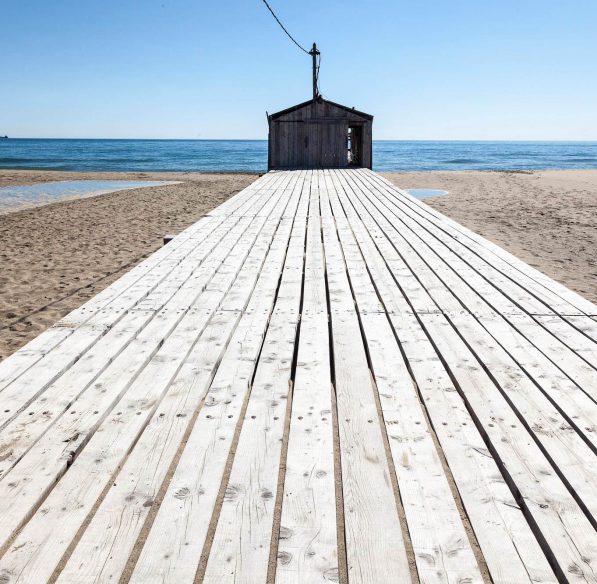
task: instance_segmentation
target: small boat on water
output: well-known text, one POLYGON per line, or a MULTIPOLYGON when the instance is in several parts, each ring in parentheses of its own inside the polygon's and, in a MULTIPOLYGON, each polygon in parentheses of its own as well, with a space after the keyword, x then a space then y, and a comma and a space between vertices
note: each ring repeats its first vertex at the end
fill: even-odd
POLYGON ((8 136, 6 135, 2 136, 0 136, 0 139, 8 139, 8 136))

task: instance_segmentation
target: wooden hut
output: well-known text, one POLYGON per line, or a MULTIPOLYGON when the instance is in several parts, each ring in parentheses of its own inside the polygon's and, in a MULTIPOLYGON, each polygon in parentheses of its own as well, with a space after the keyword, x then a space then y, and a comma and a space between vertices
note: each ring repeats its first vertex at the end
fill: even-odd
POLYGON ((268 116, 269 129, 268 152, 268 169, 340 168, 361 167, 372 168, 372 128, 373 116, 327 100, 318 95, 313 99, 268 116))

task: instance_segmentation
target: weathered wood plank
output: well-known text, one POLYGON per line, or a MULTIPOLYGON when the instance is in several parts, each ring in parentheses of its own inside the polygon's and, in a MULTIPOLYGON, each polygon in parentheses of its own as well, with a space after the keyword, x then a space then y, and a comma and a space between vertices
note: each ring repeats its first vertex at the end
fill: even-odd
MULTIPOLYGON (((357 296, 357 306, 371 361, 387 434, 397 476, 398 485, 415 556, 419 578, 425 582, 482 582, 482 577, 434 443, 414 385, 382 306, 378 301, 381 311, 363 310, 357 296)), ((330 172, 330 180, 334 187, 328 190, 343 251, 353 288, 370 305, 370 298, 378 297, 338 196, 343 188, 334 174, 330 172)))
MULTIPOLYGON (((360 216, 352 205, 353 196, 343 198, 347 215, 383 302, 425 404, 426 409, 443 451, 494 582, 553 582, 557 581, 527 522, 510 491, 473 420, 430 341, 414 314, 412 305, 405 300, 404 292, 413 290, 412 275, 399 260, 396 252, 375 225, 360 216)), ((429 302, 421 302, 421 306, 429 306, 429 302)))
MULTIPOLYGON (((62 327, 75 327, 73 333, 57 346, 61 349, 54 356, 52 351, 45 355, 39 366, 29 373, 19 370, 30 361, 23 362, 18 369, 20 373, 15 377, 16 370, 8 374, 9 382, 0 393, 4 407, 0 412, 0 428, 4 427, 8 421, 21 412, 49 386, 65 372, 113 326, 122 318, 126 311, 144 299, 152 290, 166 279, 187 257, 191 251, 196 250, 211 233, 208 225, 206 233, 200 233, 198 238, 190 237, 182 240, 180 245, 172 245, 172 252, 163 259, 156 262, 154 256, 145 264, 138 266, 123 278, 84 306, 74 311, 58 324, 62 327), (131 279, 135 283, 126 286, 131 279)), ((226 223, 228 229, 238 222, 238 219, 228 219, 226 223)), ((264 190, 259 195, 263 202, 267 202, 267 195, 264 190)), ((213 226, 216 228, 221 224, 216 221, 213 226)), ((11 363, 11 357, 2 363, 11 363)), ((188 264, 181 269, 188 269, 188 264)), ((156 252, 158 256, 164 255, 156 252)))
POLYGON ((504 405, 497 392, 486 390, 488 386, 485 373, 472 357, 467 356, 468 350, 442 315, 420 315, 425 327, 458 383, 461 394, 474 412, 480 426, 486 433, 493 456, 498 457, 506 465, 503 470, 515 489, 520 493, 517 503, 522 506, 528 519, 537 525, 548 546, 551 557, 558 564, 562 574, 571 581, 586 582, 597 582, 597 578, 591 567, 597 560, 597 537, 594 528, 535 443, 530 438, 512 411, 504 405))
MULTIPOLYGON (((235 219, 230 219, 231 225, 224 224, 213 233, 213 241, 188 254, 188 261, 173 271, 167 281, 163 282, 133 308, 133 312, 138 314, 126 315, 60 378, 47 388, 41 396, 7 424, 0 435, 0 479, 5 477, 8 471, 45 431, 61 417, 67 409, 72 407, 68 427, 78 420, 71 415, 78 411, 80 416, 88 413, 86 407, 94 408, 88 400, 79 406, 78 399, 100 377, 103 372, 123 350, 130 359, 139 343, 135 343, 131 350, 127 350, 127 345, 133 342, 141 329, 168 304, 167 313, 170 320, 180 321, 184 312, 193 304, 216 270, 222 271, 221 263, 237 241, 247 232, 249 220, 240 223, 235 219), (138 323, 136 327, 131 328, 130 322, 138 323)), ((81 444, 85 439, 84 433, 75 431, 56 439, 57 443, 68 442, 76 432, 81 444)), ((142 342, 153 342, 156 349, 162 338, 159 334, 152 337, 142 334, 142 342)), ((5 395, 3 401, 6 410, 12 402, 5 395)), ((169 330, 167 320, 161 320, 162 326, 169 330)), ((105 415, 102 410, 98 415, 105 415)))
MULTIPOLYGON (((174 582, 193 581, 200 559, 237 426, 256 366, 276 296, 276 289, 283 269, 293 275, 302 264, 302 254, 288 247, 294 221, 284 218, 269 251, 256 287, 206 397, 206 404, 209 408, 209 416, 200 416, 194 426, 137 563, 131 581, 136 582, 174 582)), ((301 195, 301 181, 294 201, 289 207, 295 211, 301 195)), ((238 303, 235 295, 230 293, 226 305, 238 303)))
MULTIPOLYGON (((446 235, 441 228, 431 224, 427 224, 403 202, 395 197, 390 197, 382 194, 383 204, 402 222, 408 222, 412 229, 428 241, 434 250, 439 253, 448 249, 459 257, 460 273, 464 270, 468 272, 466 279, 494 308, 504 315, 524 315, 527 325, 524 329, 529 330, 529 326, 538 323, 555 338, 548 339, 542 330, 532 327, 536 333, 527 337, 534 340, 537 336, 542 340, 541 350, 584 387, 592 387, 596 384, 595 371, 589 371, 590 367, 597 368, 597 330, 587 334, 587 316, 584 321, 585 327, 579 330, 574 327, 581 314, 572 307, 553 305, 554 301, 547 301, 534 291, 534 297, 521 286, 519 293, 516 288, 520 275, 513 271, 497 272, 490 269, 463 245, 446 235), (533 304, 535 297, 546 303, 544 308, 533 304), (566 348, 575 353, 562 360, 558 358, 563 353, 569 353, 566 348), (525 309, 527 314, 518 312, 519 307, 525 309), (579 380, 579 374, 585 372, 584 379, 579 380), (589 368, 584 364, 579 359, 587 361, 589 368), (587 379, 587 375, 592 375, 594 379, 587 379)), ((377 196, 381 193, 374 187, 377 196)), ((369 190, 369 182, 364 190, 369 190)))
MULTIPOLYGON (((1 562, 10 566, 27 565, 23 578, 43 579, 42 574, 50 575, 55 565, 76 533, 81 523, 124 456, 135 442, 149 420, 155 420, 154 424, 161 426, 161 417, 156 410, 165 398, 165 404, 175 402, 178 395, 172 382, 192 350, 222 298, 233 283, 239 268, 235 272, 223 269, 217 291, 206 290, 199 298, 200 309, 188 310, 176 329, 129 388, 125 396, 114 409, 119 411, 106 419, 44 503, 44 508, 35 516, 20 535, 26 545, 16 547, 16 555, 9 551, 1 562), (60 535, 55 525, 51 538, 48 529, 52 524, 45 521, 48 516, 60 519, 60 535), (74 500, 80 501, 78 505, 60 503, 74 500)), ((0 492, 0 505, 8 505, 17 488, 22 505, 19 509, 10 508, 2 515, 8 520, 2 523, 2 537, 9 537, 11 527, 16 528, 34 511, 39 500, 44 498, 56 479, 53 466, 45 473, 31 472, 30 467, 39 468, 44 462, 37 457, 27 457, 10 474, 13 480, 0 482, 0 491, 7 486, 6 495, 0 492), (37 476, 34 482, 26 482, 26 476, 37 476), (24 479, 14 479, 22 474, 24 479)), ((235 264, 240 265, 250 248, 252 240, 250 236, 236 252, 235 264)), ((240 220, 241 225, 258 233, 263 220, 256 222, 247 217, 240 220)), ((218 251, 224 257, 233 249, 236 239, 232 238, 227 245, 221 245, 218 251)), ((277 199, 273 198, 268 204, 275 207, 277 199)), ((201 350, 196 358, 203 363, 201 350)), ((205 359, 214 366, 218 361, 205 359)), ((197 285, 197 291, 203 290, 204 285, 197 285)))
MULTIPOLYGON (((212 377, 217 374, 215 368, 203 377, 197 371, 195 360, 202 355, 199 349, 194 360, 191 356, 183 366, 174 383, 173 396, 178 393, 176 387, 203 387, 199 395, 206 397, 203 402, 185 400, 183 409, 189 411, 172 410, 161 417, 159 425, 149 425, 127 460, 119 476, 134 477, 134 488, 130 488, 129 481, 120 481, 108 494, 98 510, 59 578, 59 582, 78 582, 94 574, 106 579, 117 579, 123 572, 143 525, 143 521, 151 510, 145 505, 147 498, 155 501, 158 496, 176 453, 195 426, 200 425, 202 419, 213 420, 214 405, 210 386, 212 377), (99 550, 95 543, 103 534, 110 534, 104 536, 104 544, 99 550), (151 455, 159 451, 159 458, 151 455)), ((280 216, 290 201, 282 197, 277 212, 264 221, 254 223, 256 228, 260 228, 260 223, 265 223, 255 243, 249 238, 235 248, 235 252, 243 262, 238 276, 233 273, 235 294, 227 294, 222 303, 220 313, 233 316, 236 323, 252 294, 274 237, 281 224, 280 234, 283 239, 287 231, 280 216), (246 261, 242 259, 251 249, 246 261), (239 294, 244 295, 244 301, 240 300, 239 294)), ((217 324, 204 334, 208 342, 215 342, 221 335, 217 324)), ((218 290, 227 288, 224 282, 213 283, 206 287, 206 293, 216 294, 218 290)), ((233 326, 228 337, 234 342, 236 333, 233 326)), ((223 358, 229 353, 227 348, 223 358)))
POLYGON ((596 495, 597 335, 594 306, 491 244, 415 200, 367 170, 271 172, 189 228, 110 287, 0 365, 0 580, 12 583, 129 581, 134 583, 347 581, 370 582, 595 582, 597 499, 596 495))
POLYGON ((397 503, 391 480, 373 387, 352 294, 326 191, 321 191, 322 224, 328 288, 338 421, 343 488, 344 516, 348 577, 351 582, 378 582, 411 581, 403 534, 397 508, 397 503), (377 536, 383 532, 382 540, 377 536))
MULTIPOLYGON (((597 383, 597 373, 580 360, 577 355, 542 328, 529 316, 523 313, 512 314, 515 309, 506 302, 505 306, 497 291, 464 265, 456 254, 426 237, 426 233, 413 224, 408 218, 400 217, 400 224, 396 225, 383 211, 383 207, 378 207, 373 193, 365 198, 367 210, 374 209, 376 222, 404 259, 442 311, 455 314, 466 313, 462 308, 466 308, 478 319, 480 324, 500 342, 509 356, 506 360, 525 387, 529 387, 527 395, 534 394, 534 399, 540 411, 546 413, 552 410, 552 406, 532 387, 531 382, 537 384, 550 400, 560 409, 566 420, 561 419, 558 413, 548 418, 552 419, 556 434, 559 425, 574 424, 584 440, 593 442, 592 430, 597 412, 595 402, 563 374, 570 369, 574 372, 581 389, 587 388, 589 394, 597 383), (535 376, 528 379, 520 374, 520 366, 527 372, 534 371, 535 376), (498 307, 505 315, 496 312, 498 307), (558 378, 558 385, 552 382, 558 378)), ((483 331, 479 327, 469 342, 475 343, 483 337, 483 331)), ((545 428, 545 424, 537 424, 538 428, 545 428)), ((575 441, 574 435, 569 439, 575 441)))
POLYGON ((331 380, 328 326, 328 313, 325 284, 325 269, 321 236, 321 222, 319 214, 319 184, 314 176, 311 187, 306 250, 304 288, 296 373, 293 389, 292 409, 289 433, 277 562, 276 583, 293 583, 333 581, 338 578, 338 562, 336 516, 336 498, 334 480, 334 434, 332 425, 333 389, 331 380))
MULTIPOLYGON (((590 559, 597 550, 590 537, 580 542, 581 534, 591 525, 577 503, 553 470, 534 441, 530 440, 527 432, 498 391, 490 389, 494 379, 488 378, 466 346, 442 314, 429 314, 422 312, 419 317, 425 324, 425 329, 430 330, 429 321, 437 324, 430 335, 435 345, 439 345, 435 337, 441 333, 448 336, 440 346, 447 351, 457 346, 459 351, 450 354, 450 373, 457 378, 461 375, 465 376, 459 383, 464 396, 472 387, 483 395, 475 400, 473 408, 483 430, 488 435, 494 435, 498 426, 503 433, 493 444, 496 452, 506 448, 505 443, 512 446, 507 456, 499 456, 512 465, 514 459, 526 461, 514 480, 515 487, 532 500, 552 501, 557 509, 538 507, 541 511, 537 512, 534 507, 527 508, 527 517, 535 517, 533 512, 537 513, 545 528, 543 535, 552 547, 552 552, 562 570, 572 573, 580 569, 582 577, 591 577, 589 572, 579 564, 583 556, 590 559), (490 406, 494 409, 490 412, 480 414, 481 408, 490 406), (545 474, 545 481, 536 482, 537 473, 545 474), (508 424, 497 424, 494 420, 510 420, 508 424), (574 525, 582 526, 574 532, 574 525)), ((586 473, 574 485, 582 489, 586 505, 592 507, 592 498, 586 486, 586 473)), ((575 464, 570 452, 567 457, 558 454, 557 464, 575 464)), ((421 278, 425 267, 417 266, 417 275, 421 278)), ((552 441, 551 448, 555 454, 556 443, 552 441)), ((420 288, 417 295, 425 294, 425 290, 420 288)), ((491 362, 483 366, 491 370, 491 362)), ((499 375, 500 371, 494 367, 494 373, 499 375)), ((559 439, 566 436, 565 429, 559 439)), ((577 444, 575 450, 582 448, 577 444)), ((468 395, 465 400, 470 403, 468 395)))
POLYGON ((306 196, 298 207, 289 246, 290 263, 285 266, 276 302, 265 338, 244 414, 230 474, 223 485, 226 489, 216 521, 215 530, 202 582, 244 582, 265 581, 267 575, 285 422, 288 399, 292 399, 291 388, 292 363, 298 324, 303 274, 308 201, 306 196))

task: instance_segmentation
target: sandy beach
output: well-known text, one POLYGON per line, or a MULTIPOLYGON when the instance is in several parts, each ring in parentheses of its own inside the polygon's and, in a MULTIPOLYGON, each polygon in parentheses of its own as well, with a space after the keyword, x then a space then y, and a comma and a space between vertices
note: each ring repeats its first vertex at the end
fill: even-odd
MULTIPOLYGON (((0 187, 48 181, 86 179, 156 180, 179 180, 180 184, 124 191, 94 197, 62 201, 34 208, 0 215, 0 234, 4 244, 0 254, 0 359, 5 358, 77 306, 96 294, 161 246, 163 234, 179 232, 256 179, 255 174, 148 173, 91 173, 1 170, 0 187)), ((532 265, 593 301, 597 300, 597 171, 501 172, 438 172, 392 173, 384 175, 402 188, 436 188, 450 191, 448 196, 426 200, 430 205, 505 248, 532 265)))
POLYGON ((5 358, 69 312, 102 290, 162 245, 164 234, 176 234, 253 181, 257 175, 243 174, 143 173, 89 173, 0 170, 0 187, 47 181, 84 179, 159 180, 179 180, 183 183, 117 192, 93 197, 62 201, 38 207, 0 215, 0 234, 3 244, 0 254, 0 359, 5 358))

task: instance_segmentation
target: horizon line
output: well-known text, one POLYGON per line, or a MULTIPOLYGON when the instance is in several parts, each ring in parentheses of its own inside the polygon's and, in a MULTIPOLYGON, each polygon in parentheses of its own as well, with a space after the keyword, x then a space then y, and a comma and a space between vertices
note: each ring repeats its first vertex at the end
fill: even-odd
MULTIPOLYGON (((154 138, 145 137, 143 138, 123 137, 116 138, 102 137, 13 137, 9 136, 5 138, 0 134, 0 145, 5 140, 93 140, 97 141, 101 140, 110 141, 195 141, 214 141, 261 142, 267 142, 269 138, 154 138)), ((554 138, 546 139, 522 139, 460 138, 456 139, 436 138, 391 138, 375 139, 374 137, 373 142, 473 142, 490 143, 501 142, 540 143, 597 143, 597 139, 571 139, 573 138, 559 139, 554 138)))

